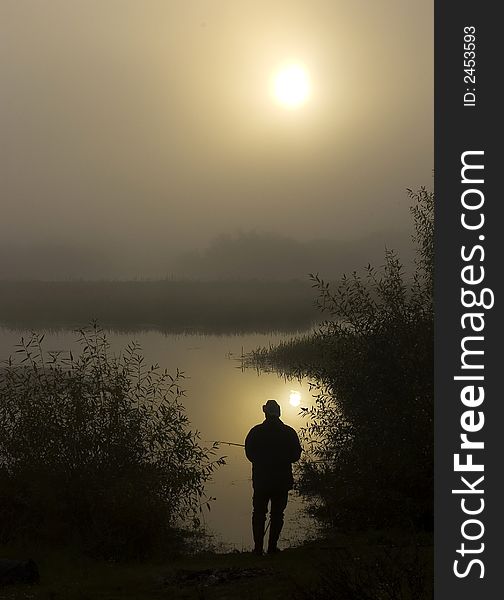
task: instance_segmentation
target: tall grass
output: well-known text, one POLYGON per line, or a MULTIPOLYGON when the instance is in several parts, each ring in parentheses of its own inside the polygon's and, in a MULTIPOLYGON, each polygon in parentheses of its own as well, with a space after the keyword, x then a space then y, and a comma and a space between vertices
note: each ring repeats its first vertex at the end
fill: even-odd
POLYGON ((274 345, 259 347, 242 357, 242 368, 253 368, 261 372, 274 372, 290 378, 309 376, 319 369, 325 358, 324 347, 317 334, 308 334, 280 342, 274 345))

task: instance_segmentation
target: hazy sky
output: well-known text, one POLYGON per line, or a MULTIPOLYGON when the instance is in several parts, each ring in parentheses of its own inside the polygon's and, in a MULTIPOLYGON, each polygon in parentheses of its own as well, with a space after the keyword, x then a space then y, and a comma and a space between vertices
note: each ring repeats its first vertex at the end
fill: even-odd
POLYGON ((405 188, 432 184, 433 152, 433 9, 431 1, 417 0, 133 0, 0 0, 0 243, 4 274, 28 273, 31 257, 44 276, 156 276, 180 253, 207 247, 217 235, 251 231, 276 234, 303 242, 326 238, 340 242, 382 235, 391 239, 411 228, 405 188), (310 76, 311 97, 304 106, 290 111, 273 100, 270 79, 283 65, 302 62, 310 76), (61 261, 52 274, 49 259, 53 256, 61 261))

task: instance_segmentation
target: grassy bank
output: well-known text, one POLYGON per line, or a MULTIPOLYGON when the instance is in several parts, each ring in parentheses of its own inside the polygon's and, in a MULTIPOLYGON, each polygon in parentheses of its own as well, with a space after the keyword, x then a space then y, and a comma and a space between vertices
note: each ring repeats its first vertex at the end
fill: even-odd
POLYGON ((198 281, 166 281, 44 282, 46 281, 0 282, 0 325, 15 328, 28 329, 81 327, 95 318, 103 327, 127 332, 152 329, 170 332, 236 333, 280 331, 301 331, 310 328, 319 316, 313 304, 314 296, 309 281, 222 281, 218 282, 198 281))
MULTIPOLYGON (((206 553, 164 561, 123 564, 113 564, 82 559, 67 552, 31 552, 39 566, 42 579, 38 585, 30 586, 20 585, 0 588, 0 599, 61 600, 171 599, 218 600, 271 600, 281 598, 303 600, 336 598, 340 600, 360 599, 387 600, 422 600, 430 597, 432 574, 432 549, 429 538, 415 540, 415 546, 406 538, 396 535, 392 537, 369 533, 364 537, 340 535, 328 542, 317 542, 272 556, 257 557, 249 553, 216 554, 206 553), (323 595, 338 591, 338 595, 323 595), (411 572, 416 579, 410 581, 411 572)), ((23 553, 22 549, 0 548, 1 555, 23 553)))

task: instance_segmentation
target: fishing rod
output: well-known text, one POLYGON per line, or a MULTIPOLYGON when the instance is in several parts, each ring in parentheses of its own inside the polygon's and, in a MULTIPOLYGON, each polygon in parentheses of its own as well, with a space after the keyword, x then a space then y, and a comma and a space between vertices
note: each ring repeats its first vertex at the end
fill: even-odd
POLYGON ((203 441, 206 443, 213 443, 229 445, 230 446, 245 447, 245 445, 243 444, 236 443, 224 441, 208 440, 203 441))
MULTIPOLYGON (((237 443, 224 441, 210 440, 205 440, 205 443, 212 443, 223 444, 231 446, 242 447, 246 447, 244 446, 246 445, 237 443)), ((271 518, 269 514, 268 516, 263 535, 267 535, 266 534, 270 526, 271 520, 271 518)))

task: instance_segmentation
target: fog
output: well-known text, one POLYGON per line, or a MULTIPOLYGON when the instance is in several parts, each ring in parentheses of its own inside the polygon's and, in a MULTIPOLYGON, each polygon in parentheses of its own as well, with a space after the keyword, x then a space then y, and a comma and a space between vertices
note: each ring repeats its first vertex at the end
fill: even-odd
POLYGON ((83 279, 149 277, 297 277, 314 270, 337 273, 381 258, 385 245, 407 251, 411 225, 406 188, 432 184, 433 84, 432 62, 433 36, 431 3, 409 0, 356 0, 349 4, 330 0, 276 1, 212 0, 2 0, 0 7, 0 226, 1 278, 83 279), (311 76, 312 94, 306 106, 292 112, 274 103, 269 90, 271 76, 288 61, 302 61, 311 76))

